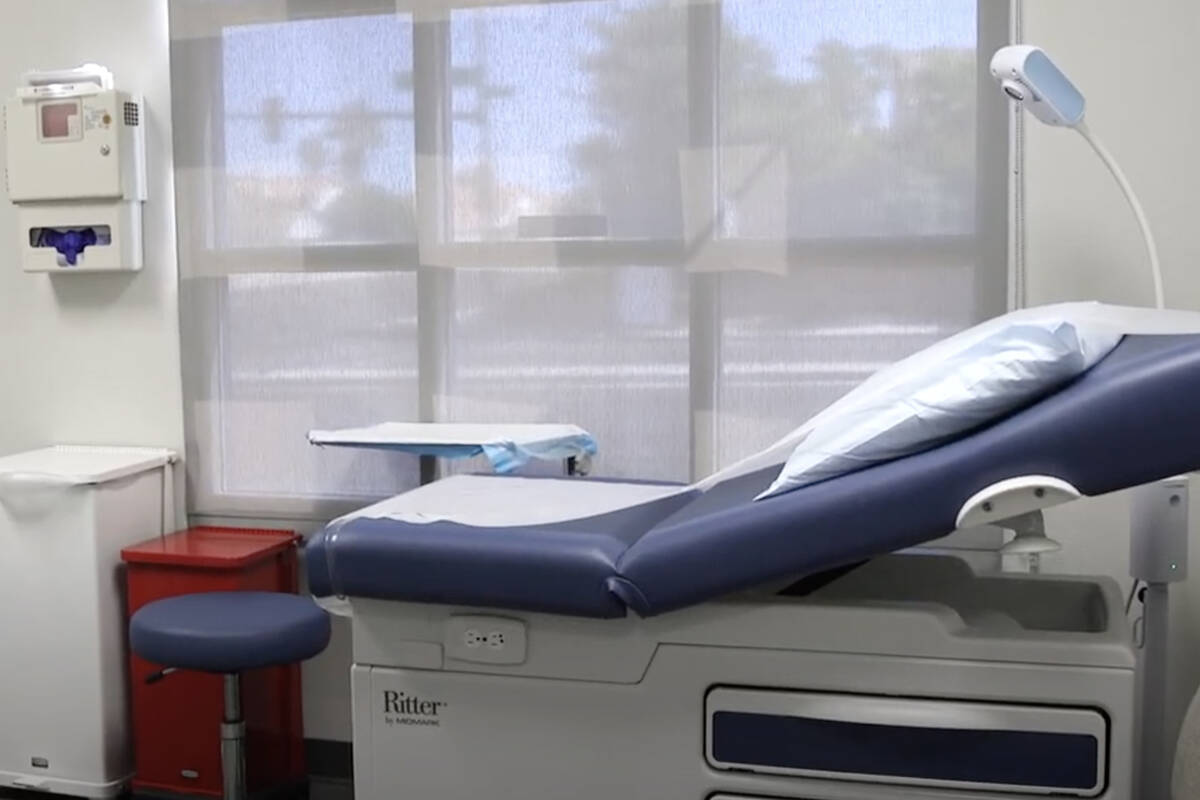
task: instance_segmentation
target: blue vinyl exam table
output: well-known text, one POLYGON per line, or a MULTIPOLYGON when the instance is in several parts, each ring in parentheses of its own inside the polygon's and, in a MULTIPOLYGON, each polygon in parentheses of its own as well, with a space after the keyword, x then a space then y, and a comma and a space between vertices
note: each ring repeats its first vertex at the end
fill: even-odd
POLYGON ((1108 357, 1072 384, 1000 421, 930 450, 756 502, 778 467, 738 476, 706 489, 604 480, 463 476, 436 482, 338 520, 311 541, 306 552, 310 587, 316 596, 349 598, 355 663, 352 672, 356 795, 367 800, 545 799, 874 798, 996 798, 1049 795, 1132 799, 1136 656, 1116 582, 1106 578, 976 573, 957 559, 897 552, 971 526, 1007 522, 1083 495, 1098 495, 1200 468, 1200 336, 1127 336, 1108 357), (515 525, 510 510, 546 498, 535 524, 515 525), (481 509, 474 521, 462 521, 463 506, 481 509))

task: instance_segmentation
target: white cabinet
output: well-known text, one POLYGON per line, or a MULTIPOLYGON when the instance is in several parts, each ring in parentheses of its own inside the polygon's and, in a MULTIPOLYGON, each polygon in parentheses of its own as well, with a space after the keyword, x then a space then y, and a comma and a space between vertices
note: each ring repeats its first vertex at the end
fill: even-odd
POLYGON ((125 598, 120 549, 161 533, 171 498, 166 490, 173 456, 169 451, 138 448, 60 446, 0 458, 0 785, 91 797, 112 797, 123 789, 133 770, 128 742, 129 733, 125 598))

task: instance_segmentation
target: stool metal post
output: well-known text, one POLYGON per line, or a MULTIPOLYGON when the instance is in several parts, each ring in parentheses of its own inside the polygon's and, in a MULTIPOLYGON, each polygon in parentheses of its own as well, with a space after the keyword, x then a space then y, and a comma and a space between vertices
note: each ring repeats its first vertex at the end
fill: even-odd
POLYGON ((239 674, 225 674, 223 678, 224 682, 224 719, 221 728, 221 752, 224 800, 245 800, 246 795, 244 742, 245 736, 245 723, 242 717, 239 674))

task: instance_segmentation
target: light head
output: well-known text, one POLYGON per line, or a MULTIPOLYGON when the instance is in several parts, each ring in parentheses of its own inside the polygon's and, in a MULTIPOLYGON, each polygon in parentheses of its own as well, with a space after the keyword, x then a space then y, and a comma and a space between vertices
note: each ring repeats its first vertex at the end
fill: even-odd
POLYGON ((1027 45, 1011 45, 999 49, 993 56, 990 66, 991 73, 1009 97, 1029 110, 1036 118, 1049 125, 1072 127, 1078 126, 1084 120, 1085 98, 1040 48, 1027 45))

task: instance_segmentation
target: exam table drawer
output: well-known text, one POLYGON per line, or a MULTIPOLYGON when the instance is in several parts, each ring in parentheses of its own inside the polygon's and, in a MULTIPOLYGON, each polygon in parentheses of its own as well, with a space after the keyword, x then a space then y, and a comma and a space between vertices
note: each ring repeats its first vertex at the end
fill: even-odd
POLYGON ((716 769, 907 785, 1091 797, 1105 790, 1108 721, 1094 709, 1018 705, 809 692, 716 687, 706 697, 706 759, 716 769))

